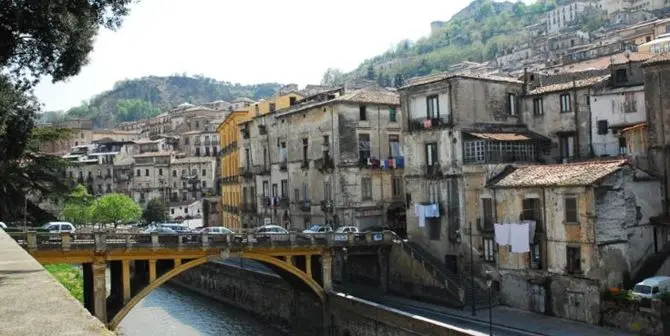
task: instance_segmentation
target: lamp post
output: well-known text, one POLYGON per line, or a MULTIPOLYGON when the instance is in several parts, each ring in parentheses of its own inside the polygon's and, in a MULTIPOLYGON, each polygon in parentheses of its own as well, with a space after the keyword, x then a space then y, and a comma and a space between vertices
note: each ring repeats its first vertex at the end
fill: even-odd
POLYGON ((491 270, 486 269, 486 284, 488 289, 489 307, 489 335, 493 335, 492 314, 492 274, 491 270))

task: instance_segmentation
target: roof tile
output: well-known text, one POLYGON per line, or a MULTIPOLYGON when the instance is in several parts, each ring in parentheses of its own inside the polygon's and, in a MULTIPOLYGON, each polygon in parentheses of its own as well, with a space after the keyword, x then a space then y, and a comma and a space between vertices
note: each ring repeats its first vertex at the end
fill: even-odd
POLYGON ((500 187, 504 188, 515 187, 521 188, 528 187, 533 187, 552 186, 556 187, 565 186, 577 186, 592 185, 602 178, 613 173, 619 169, 622 165, 626 164, 627 160, 614 160, 612 161, 594 161, 564 164, 538 165, 527 166, 518 168, 493 184, 493 187, 500 187))

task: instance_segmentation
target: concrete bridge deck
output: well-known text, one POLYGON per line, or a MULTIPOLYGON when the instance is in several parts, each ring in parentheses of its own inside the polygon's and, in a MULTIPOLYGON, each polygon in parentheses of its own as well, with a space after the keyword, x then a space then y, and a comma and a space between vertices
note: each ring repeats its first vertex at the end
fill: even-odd
POLYGON ((114 335, 102 322, 93 316, 61 285, 39 263, 11 238, 4 231, 0 230, 0 336, 35 336, 70 335, 74 336, 105 335, 114 335))

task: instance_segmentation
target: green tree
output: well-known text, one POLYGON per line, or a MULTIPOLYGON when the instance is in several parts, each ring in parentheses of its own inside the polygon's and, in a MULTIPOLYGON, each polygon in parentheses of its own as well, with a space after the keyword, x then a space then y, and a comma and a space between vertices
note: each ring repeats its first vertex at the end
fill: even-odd
POLYGON ((119 26, 123 16, 127 14, 131 0, 95 0, 62 2, 40 1, 3 1, 0 7, 0 94, 0 218, 20 218, 23 214, 23 203, 27 203, 27 214, 34 222, 54 218, 38 207, 38 199, 66 193, 69 188, 62 177, 63 163, 60 158, 38 154, 33 135, 34 121, 40 108, 31 90, 43 76, 50 76, 54 82, 61 81, 78 73, 86 62, 99 27, 104 26, 113 29, 119 26), (31 196, 26 201, 26 194, 31 196))
POLYGON ((159 222, 165 222, 168 218, 168 213, 169 209, 166 203, 162 199, 158 198, 154 198, 149 201, 142 215, 142 217, 146 223, 159 222))
POLYGON ((160 109, 157 108, 151 105, 149 102, 137 99, 131 99, 127 100, 121 100, 117 102, 117 121, 122 122, 129 121, 133 121, 143 119, 147 119, 155 116, 160 113, 160 109))
POLYGON ((78 184, 68 196, 60 216, 64 219, 76 225, 85 225, 91 222, 91 209, 90 205, 92 204, 93 196, 89 194, 86 187, 80 184, 78 184))
POLYGON ((110 193, 112 194, 107 194, 95 200, 91 206, 91 215, 94 222, 105 224, 114 223, 115 228, 119 222, 126 223, 136 221, 142 216, 142 209, 129 197, 125 195, 116 193, 110 193))
POLYGON ((373 65, 371 63, 367 68, 366 75, 366 79, 371 80, 375 80, 375 70, 373 65))
POLYGON ((324 74, 322 78, 321 83, 323 85, 340 85, 344 84, 345 80, 345 76, 343 72, 339 69, 333 68, 328 68, 324 74))

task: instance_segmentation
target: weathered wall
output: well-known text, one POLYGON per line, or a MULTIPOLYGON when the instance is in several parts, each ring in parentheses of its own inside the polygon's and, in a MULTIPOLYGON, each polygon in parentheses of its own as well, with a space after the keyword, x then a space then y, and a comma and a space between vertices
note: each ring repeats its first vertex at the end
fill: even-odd
POLYGON ((668 308, 663 306, 660 301, 653 301, 651 309, 647 308, 642 308, 637 304, 633 302, 624 303, 606 302, 604 304, 602 319, 602 325, 609 326, 643 335, 652 336, 658 336, 667 335, 664 330, 670 330, 670 319, 668 319, 668 308))
POLYGON ((271 276, 217 263, 208 263, 187 271, 176 278, 171 282, 255 314, 273 324, 278 323, 296 332, 300 331, 305 335, 316 335, 322 331, 322 306, 316 297, 309 293, 296 290, 281 278, 271 276))
POLYGON ((425 319, 421 319, 413 315, 401 312, 363 300, 349 298, 334 294, 328 294, 328 300, 332 307, 330 311, 333 327, 330 335, 343 336, 377 336, 381 335, 392 336, 420 335, 424 336, 439 335, 443 336, 452 335, 474 335, 465 330, 425 319))

